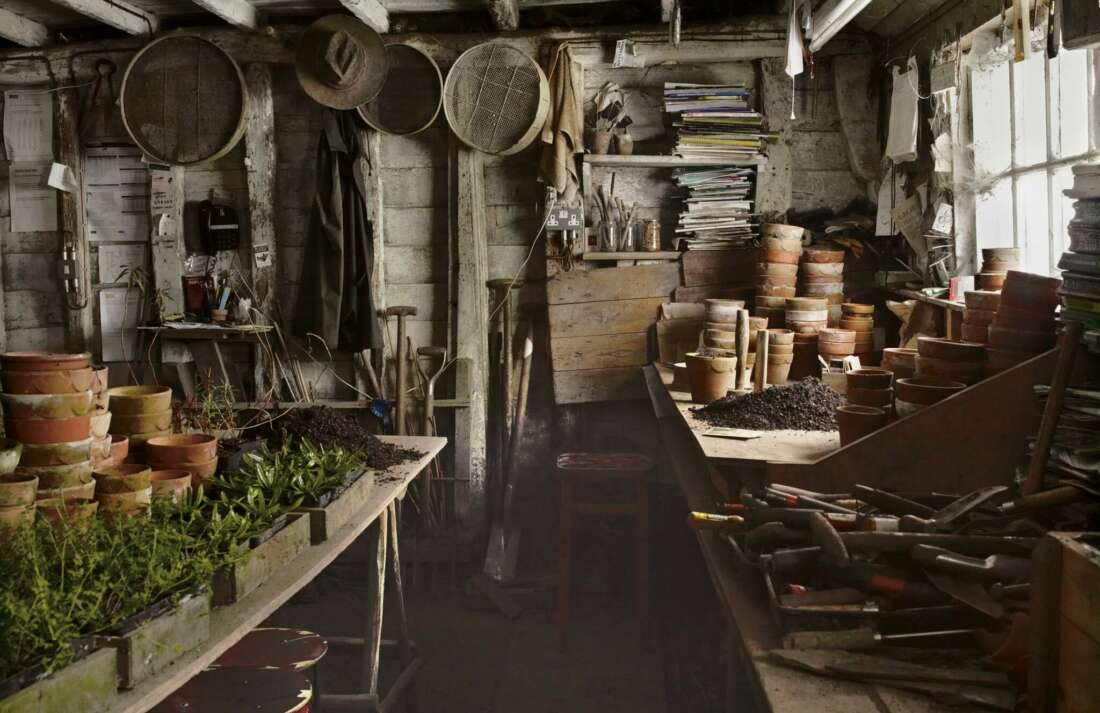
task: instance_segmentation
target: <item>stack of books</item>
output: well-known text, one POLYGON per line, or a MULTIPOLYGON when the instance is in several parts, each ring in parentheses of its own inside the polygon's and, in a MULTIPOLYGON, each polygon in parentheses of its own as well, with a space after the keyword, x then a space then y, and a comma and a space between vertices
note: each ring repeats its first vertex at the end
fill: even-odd
POLYGON ((674 179, 679 187, 687 189, 684 211, 680 213, 677 231, 678 249, 726 249, 743 246, 754 238, 758 231, 758 225, 754 222, 752 194, 756 171, 748 168, 725 167, 678 169, 674 171, 674 179))
POLYGON ((1069 250, 1064 253, 1057 267, 1062 271, 1063 284, 1060 293, 1062 304, 1061 320, 1082 321, 1087 330, 1100 329, 1100 165, 1086 164, 1073 167, 1074 186, 1064 192, 1067 196, 1074 199, 1074 217, 1068 225, 1069 250))

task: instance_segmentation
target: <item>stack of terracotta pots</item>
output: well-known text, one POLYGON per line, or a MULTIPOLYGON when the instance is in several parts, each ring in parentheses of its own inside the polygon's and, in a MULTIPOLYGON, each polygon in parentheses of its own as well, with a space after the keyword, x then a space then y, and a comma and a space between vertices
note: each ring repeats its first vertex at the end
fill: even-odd
POLYGON ((37 478, 38 499, 89 500, 93 497, 91 420, 94 412, 96 378, 90 366, 90 354, 54 354, 34 352, 17 352, 2 355, 4 392, 0 397, 4 412, 6 436, 22 444, 17 473, 23 476, 37 478))
POLYGON ((1060 302, 1058 291, 1061 285, 1061 279, 1014 271, 1008 271, 993 321, 988 330, 988 357, 986 375, 996 374, 1054 347, 1056 340, 1055 312, 1060 302))
POLYGON ((849 404, 837 409, 836 416, 839 432, 841 445, 845 446, 870 434, 887 425, 889 418, 886 412, 882 408, 849 404))
POLYGON ((172 422, 171 400, 172 394, 170 387, 164 386, 124 386, 110 389, 111 407, 112 416, 110 424, 110 434, 128 437, 128 449, 131 455, 139 454, 146 441, 153 437, 170 435, 172 422))
POLYGON ((10 439, 0 439, 0 532, 34 520, 38 481, 34 476, 14 473, 21 455, 21 444, 10 439))
POLYGON ((846 373, 846 394, 849 404, 881 409, 888 417, 892 415, 894 394, 893 387, 894 376, 892 372, 881 369, 860 368, 846 373))
POLYGON ((785 299, 795 296, 798 273, 799 259, 802 253, 802 238, 805 231, 802 227, 779 224, 764 224, 761 229, 762 241, 757 267, 757 282, 753 316, 767 318, 772 327, 782 327, 784 320, 785 299))
POLYGON ((91 459, 94 467, 104 463, 112 458, 112 438, 109 432, 111 413, 109 409, 108 368, 104 366, 92 368, 93 377, 92 388, 94 396, 94 409, 91 420, 91 434, 92 438, 91 459))
POLYGON ((936 377, 969 385, 975 384, 983 378, 985 370, 986 354, 986 347, 981 343, 951 341, 946 339, 931 337, 919 337, 918 342, 918 355, 916 359, 916 375, 920 377, 936 377))
POLYGON ((709 348, 735 350, 737 313, 745 308, 745 302, 741 300, 723 299, 704 299, 705 316, 703 338, 703 345, 709 348))
POLYGON ((844 300, 843 287, 843 276, 845 251, 820 247, 810 247, 804 251, 801 258, 799 295, 824 299, 827 304, 827 326, 838 327, 841 316, 840 306, 844 300))
POLYGON ((162 436, 149 439, 145 445, 145 460, 154 470, 154 489, 170 487, 167 481, 180 479, 179 473, 187 473, 189 476, 188 485, 198 488, 203 486, 215 475, 218 464, 218 438, 212 435, 193 433, 162 436), (173 478, 165 474, 175 474, 173 478))
POLYGON ((1019 248, 989 248, 982 250, 983 262, 980 273, 976 276, 976 284, 980 291, 996 291, 1001 290, 1006 278, 1008 271, 1016 270, 1019 265, 1019 248))
POLYGON ((148 466, 133 464, 122 464, 97 468, 94 472, 96 487, 95 499, 99 504, 99 511, 109 516, 120 515, 134 515, 147 511, 152 501, 151 470, 148 466))
POLYGON ((774 328, 768 330, 768 349, 766 370, 767 383, 773 385, 782 385, 787 383, 792 363, 794 359, 794 331, 787 329, 780 329, 774 328))
POLYGON ((961 332, 964 341, 984 344, 988 343, 988 328, 993 322, 995 314, 1000 302, 1000 292, 980 290, 964 292, 965 307, 961 332))
POLYGON ((895 397, 894 404, 897 417, 902 418, 913 414, 920 410, 936 403, 966 388, 965 384, 936 377, 918 377, 896 379, 895 384, 895 397))
POLYGON ((856 333, 850 330, 835 328, 825 328, 818 333, 817 352, 828 361, 832 359, 839 359, 854 354, 856 333))
POLYGON ((841 307, 842 311, 839 328, 855 332, 855 345, 854 354, 864 360, 874 351, 874 306, 869 304, 851 303, 843 303, 841 307))
POLYGON ((880 367, 893 373, 896 380, 906 378, 913 378, 916 374, 916 361, 918 354, 917 349, 898 347, 884 349, 880 367))
POLYGON ((828 326, 828 317, 827 302, 824 298, 797 297, 786 299, 785 312, 785 324, 786 328, 798 333, 817 333, 828 326))

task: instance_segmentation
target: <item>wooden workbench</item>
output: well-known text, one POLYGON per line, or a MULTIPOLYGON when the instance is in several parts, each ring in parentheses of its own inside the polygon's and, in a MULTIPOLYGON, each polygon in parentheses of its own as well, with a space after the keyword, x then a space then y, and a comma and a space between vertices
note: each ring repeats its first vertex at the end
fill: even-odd
MULTIPOLYGON (((816 713, 944 713, 971 709, 943 707, 923 697, 887 687, 816 676, 775 665, 768 660, 767 652, 779 645, 780 632, 770 612, 764 584, 759 572, 740 568, 725 534, 713 531, 699 531, 697 537, 728 628, 731 656, 727 679, 727 711, 745 711, 744 700, 752 697, 759 713, 802 713, 810 708, 816 713)), ((645 366, 645 377, 664 445, 687 504, 692 510, 711 511, 722 497, 708 473, 715 462, 736 468, 776 457, 792 460, 818 457, 839 447, 835 435, 778 432, 765 442, 731 442, 702 436, 703 426, 687 411, 686 396, 667 387, 656 365, 645 366)))
POLYGON ((212 610, 210 618, 210 639, 163 671, 130 691, 121 691, 111 713, 143 713, 150 709, 208 666, 245 635, 259 625, 288 600, 317 576, 375 522, 386 522, 385 514, 392 510, 396 502, 404 498, 408 486, 446 444, 446 438, 382 436, 383 441, 420 451, 423 455, 417 460, 397 466, 378 478, 370 497, 357 515, 351 517, 348 524, 323 543, 309 547, 274 576, 239 602, 212 610))

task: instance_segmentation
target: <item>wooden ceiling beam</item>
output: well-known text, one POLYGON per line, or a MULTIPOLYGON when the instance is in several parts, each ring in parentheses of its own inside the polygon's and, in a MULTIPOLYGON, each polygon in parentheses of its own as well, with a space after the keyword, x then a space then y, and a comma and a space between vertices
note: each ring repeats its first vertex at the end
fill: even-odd
POLYGON ((250 30, 255 30, 259 28, 259 11, 247 0, 192 0, 195 4, 220 18, 224 21, 239 28, 250 30))
POLYGON ((341 4, 356 17, 379 33, 386 33, 389 29, 389 14, 387 8, 378 0, 340 0, 341 4))
POLYGON ((158 16, 122 0, 50 0, 55 4, 132 35, 154 34, 159 26, 158 16))
POLYGON ((518 30, 520 17, 518 0, 487 0, 487 7, 495 25, 498 30, 511 32, 518 30))
POLYGON ((0 37, 26 47, 35 47, 47 44, 50 38, 50 32, 46 26, 0 7, 0 37))

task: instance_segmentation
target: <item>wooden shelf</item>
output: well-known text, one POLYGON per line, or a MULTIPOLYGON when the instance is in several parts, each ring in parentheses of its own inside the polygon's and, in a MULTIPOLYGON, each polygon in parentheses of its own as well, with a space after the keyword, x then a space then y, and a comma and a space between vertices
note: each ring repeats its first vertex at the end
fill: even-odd
POLYGON ((960 302, 955 302, 941 298, 933 297, 918 291, 906 289, 894 289, 893 292, 898 295, 907 299, 912 299, 949 310, 960 311, 965 311, 965 304, 960 302))
POLYGON ((662 251, 650 252, 636 251, 614 252, 602 252, 593 251, 583 253, 582 259, 586 261, 612 261, 635 260, 672 261, 679 259, 681 254, 679 251, 662 251))
POLYGON ((766 158, 736 160, 732 159, 723 160, 682 158, 677 156, 590 154, 585 154, 583 158, 584 163, 593 166, 609 167, 664 168, 721 166, 763 166, 766 162, 766 158))
POLYGON ((420 451, 424 454, 419 460, 398 466, 387 474, 387 480, 377 481, 368 503, 326 542, 308 548, 273 577, 239 602, 214 609, 210 616, 210 639, 160 673, 131 690, 119 692, 112 709, 113 713, 145 713, 209 665, 311 581, 376 520, 384 509, 397 499, 403 498, 408 485, 446 445, 446 439, 434 437, 414 437, 382 436, 380 440, 420 451))

